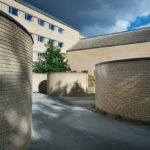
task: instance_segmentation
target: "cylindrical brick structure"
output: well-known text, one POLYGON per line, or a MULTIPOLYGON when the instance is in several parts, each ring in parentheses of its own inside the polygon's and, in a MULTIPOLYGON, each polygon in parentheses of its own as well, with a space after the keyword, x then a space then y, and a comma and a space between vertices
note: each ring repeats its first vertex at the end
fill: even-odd
POLYGON ((111 114, 121 115, 123 118, 134 120, 146 122, 150 122, 150 58, 136 58, 138 59, 134 59, 120 60, 114 61, 101 63, 96 65, 96 107, 97 107, 111 114))
POLYGON ((55 73, 49 73, 47 79, 47 94, 51 96, 70 96, 74 97, 85 96, 87 95, 88 85, 88 77, 87 73, 78 73, 70 72, 62 73, 64 72, 57 73, 57 72, 55 73))
POLYGON ((31 132, 32 110, 32 48, 33 42, 32 38, 28 32, 23 26, 13 19, 6 14, 0 11, 0 150, 21 150, 26 148, 30 140, 31 136, 31 132))

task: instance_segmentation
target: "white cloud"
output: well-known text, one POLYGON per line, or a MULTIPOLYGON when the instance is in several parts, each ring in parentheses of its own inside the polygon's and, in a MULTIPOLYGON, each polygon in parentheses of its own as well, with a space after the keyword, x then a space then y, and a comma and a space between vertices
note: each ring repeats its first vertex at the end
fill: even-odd
POLYGON ((130 24, 130 22, 126 20, 118 20, 115 24, 115 25, 111 27, 106 30, 107 29, 101 28, 101 27, 97 25, 98 26, 89 27, 85 27, 84 30, 89 32, 89 34, 94 35, 100 35, 114 33, 124 31, 126 31, 128 27, 130 24))
POLYGON ((139 16, 147 16, 150 12, 150 0, 92 0, 94 1, 86 0, 82 0, 82 4, 80 0, 62 0, 64 1, 56 0, 38 0, 38 2, 35 2, 35 0, 24 0, 37 6, 38 6, 42 9, 47 11, 47 12, 51 14, 51 13, 55 15, 55 17, 60 19, 72 26, 80 30, 83 35, 90 36, 101 35, 109 33, 116 32, 124 31, 126 30, 128 25, 135 21, 136 17, 139 16), (57 8, 55 7, 58 3, 60 4, 57 8))
POLYGON ((129 25, 130 25, 129 21, 125 20, 118 20, 115 25, 116 26, 112 26, 108 31, 109 33, 113 33, 117 32, 126 31, 129 25))

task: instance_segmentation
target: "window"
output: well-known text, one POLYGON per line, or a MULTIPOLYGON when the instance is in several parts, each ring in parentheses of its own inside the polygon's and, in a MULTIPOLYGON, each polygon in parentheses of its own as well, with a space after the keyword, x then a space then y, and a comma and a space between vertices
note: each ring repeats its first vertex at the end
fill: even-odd
POLYGON ((55 40, 50 40, 52 39, 48 40, 51 42, 54 47, 55 44, 55 40))
POLYGON ((18 9, 17 9, 13 7, 9 7, 9 14, 11 14, 15 16, 18 16, 18 9))
POLYGON ((55 25, 51 24, 49 24, 49 29, 53 31, 55 30, 55 25))
POLYGON ((88 73, 88 70, 83 70, 80 72, 84 73, 88 73))
POLYGON ((39 19, 38 18, 38 23, 40 26, 44 26, 45 24, 45 22, 43 20, 39 19))
POLYGON ((64 32, 64 29, 60 28, 58 28, 58 32, 61 34, 65 33, 64 32))
POLYGON ((45 42, 45 38, 42 36, 38 36, 38 41, 44 43, 45 42))
POLYGON ((27 21, 32 22, 33 20, 33 16, 29 14, 25 13, 25 20, 29 20, 27 21))
POLYGON ((58 42, 58 46, 61 48, 65 47, 64 46, 64 43, 60 42, 58 42))
POLYGON ((38 52, 38 58, 42 58, 41 57, 43 54, 44 53, 38 52))

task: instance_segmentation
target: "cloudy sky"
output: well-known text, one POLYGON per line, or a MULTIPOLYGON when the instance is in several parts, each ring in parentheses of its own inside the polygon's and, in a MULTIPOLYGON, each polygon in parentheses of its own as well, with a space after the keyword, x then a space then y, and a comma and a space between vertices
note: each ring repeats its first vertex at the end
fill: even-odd
POLYGON ((48 13, 61 20, 75 28, 79 30, 81 34, 88 36, 93 36, 100 35, 117 32, 129 30, 132 30, 136 28, 149 27, 150 25, 150 0, 23 0, 39 8, 48 13))

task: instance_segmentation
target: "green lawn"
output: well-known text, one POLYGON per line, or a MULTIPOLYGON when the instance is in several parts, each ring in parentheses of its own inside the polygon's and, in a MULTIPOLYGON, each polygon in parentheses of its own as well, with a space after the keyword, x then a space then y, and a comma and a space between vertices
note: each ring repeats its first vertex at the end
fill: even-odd
POLYGON ((95 91, 88 91, 88 94, 95 94, 95 91))

